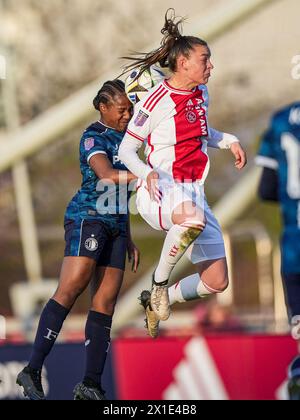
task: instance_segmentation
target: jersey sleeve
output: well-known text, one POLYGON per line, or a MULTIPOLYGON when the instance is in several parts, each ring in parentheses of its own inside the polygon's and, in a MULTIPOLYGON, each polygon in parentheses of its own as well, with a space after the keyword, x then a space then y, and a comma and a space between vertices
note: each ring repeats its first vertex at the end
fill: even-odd
POLYGON ((101 154, 107 155, 107 142, 101 134, 96 134, 92 132, 88 132, 83 135, 83 136, 80 143, 80 152, 81 160, 89 164, 90 160, 94 155, 101 154))
POLYGON ((142 105, 142 103, 138 103, 135 107, 135 111, 133 116, 127 128, 126 137, 131 138, 138 139, 142 144, 147 138, 151 131, 150 123, 153 118, 153 114, 146 110, 142 105))
POLYGON ((144 163, 139 157, 137 153, 142 146, 144 142, 152 131, 159 120, 156 109, 155 112, 148 111, 144 106, 147 96, 136 105, 134 114, 129 124, 125 135, 119 149, 119 156, 121 160, 132 173, 139 178, 146 180, 150 172, 152 172, 152 168, 144 163))
POLYGON ((255 159, 256 165, 275 170, 279 169, 278 168, 278 164, 275 145, 276 140, 276 136, 274 128, 275 120, 273 119, 269 129, 267 131, 263 136, 261 142, 258 153, 255 159))
POLYGON ((221 149, 230 149, 231 145, 234 143, 239 142, 238 138, 232 134, 221 132, 213 128, 209 127, 208 132, 209 134, 207 138, 209 147, 221 149))

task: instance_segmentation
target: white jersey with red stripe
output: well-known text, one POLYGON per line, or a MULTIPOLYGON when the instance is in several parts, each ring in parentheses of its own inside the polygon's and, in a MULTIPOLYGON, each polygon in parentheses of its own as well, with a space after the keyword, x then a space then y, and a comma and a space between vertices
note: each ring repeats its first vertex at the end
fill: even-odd
POLYGON ((207 118, 208 100, 208 92, 205 85, 200 85, 191 91, 174 89, 164 80, 159 85, 155 86, 143 100, 136 105, 134 116, 129 124, 127 132, 123 141, 131 137, 145 143, 145 152, 148 165, 159 172, 161 176, 171 178, 178 182, 193 182, 197 181, 204 182, 209 169, 209 159, 207 153, 207 140, 209 133, 207 118))

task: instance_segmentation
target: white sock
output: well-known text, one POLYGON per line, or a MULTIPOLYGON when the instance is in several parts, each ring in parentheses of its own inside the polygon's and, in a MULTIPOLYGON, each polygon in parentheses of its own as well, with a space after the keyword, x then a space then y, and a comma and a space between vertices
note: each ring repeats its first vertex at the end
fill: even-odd
POLYGON ((188 248, 200 234, 201 230, 191 228, 178 225, 174 225, 168 232, 165 239, 161 254, 160 260, 155 272, 154 278, 155 282, 160 283, 168 281, 172 271, 176 264, 186 251, 188 248))
POLYGON ((218 293, 218 291, 207 286, 200 278, 199 274, 194 274, 187 277, 172 286, 168 289, 170 305, 177 303, 181 303, 201 298, 213 294, 218 293))
POLYGON ((181 303, 185 302, 185 300, 182 295, 180 284, 180 282, 178 282, 170 287, 169 286, 168 292, 170 305, 174 304, 175 303, 181 303))

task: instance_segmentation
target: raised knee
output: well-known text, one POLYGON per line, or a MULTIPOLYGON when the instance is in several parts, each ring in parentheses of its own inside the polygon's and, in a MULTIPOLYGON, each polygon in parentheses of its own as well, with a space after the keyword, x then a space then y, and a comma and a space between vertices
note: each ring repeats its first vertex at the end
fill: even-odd
POLYGON ((229 284, 229 283, 228 279, 224 279, 221 283, 220 281, 220 284, 218 288, 219 292, 223 292, 228 288, 229 284))
POLYGON ((205 224, 201 222, 193 221, 187 221, 179 225, 184 228, 186 229, 181 233, 181 236, 180 241, 183 247, 185 248, 192 244, 198 237, 203 231, 205 227, 205 224))
POLYGON ((203 231, 206 225, 206 219, 202 220, 187 220, 182 223, 181 226, 193 230, 198 231, 198 235, 203 231))
POLYGON ((215 284, 215 288, 217 291, 217 293, 221 293, 225 291, 228 287, 229 283, 228 277, 223 277, 225 278, 218 279, 215 284))
POLYGON ((222 278, 217 278, 212 282, 208 283, 210 284, 204 282, 206 287, 213 293, 221 293, 225 291, 228 287, 229 284, 228 277, 220 277, 222 278))

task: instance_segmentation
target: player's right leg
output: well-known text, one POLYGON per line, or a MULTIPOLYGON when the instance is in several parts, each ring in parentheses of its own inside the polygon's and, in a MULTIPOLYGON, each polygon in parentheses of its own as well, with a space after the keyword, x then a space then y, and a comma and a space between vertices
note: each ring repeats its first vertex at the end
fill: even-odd
POLYGON ((91 284, 92 300, 92 305, 87 320, 85 330, 85 339, 86 363, 83 381, 75 386, 74 393, 74 400, 106 400, 105 393, 102 387, 102 377, 106 361, 110 346, 111 336, 111 326, 116 303, 123 281, 126 261, 127 247, 127 236, 120 235, 109 240, 101 256, 91 284))
POLYGON ((54 295, 49 301, 45 307, 41 315, 31 357, 28 366, 17 376, 17 384, 23 387, 24 393, 28 398, 33 400, 45 398, 42 386, 41 373, 44 362, 54 345, 64 322, 70 310, 78 297, 85 289, 89 283, 93 272, 96 266, 96 262, 107 238, 102 226, 91 226, 90 224, 79 223, 79 230, 75 221, 71 229, 66 229, 66 249, 61 271, 59 285, 54 295), (98 246, 90 246, 97 243, 97 241, 98 246))
POLYGON ((151 296, 151 306, 159 319, 164 320, 169 319, 170 311, 168 292, 168 282, 171 274, 175 266, 180 259, 191 245, 202 232, 205 226, 205 219, 203 210, 195 205, 192 201, 184 201, 175 207, 172 213, 172 219, 173 225, 168 232, 162 249, 161 256, 153 277, 151 296))
POLYGON ((217 293, 222 293, 226 288, 228 284, 228 276, 225 249, 223 237, 220 225, 213 214, 205 199, 204 205, 206 221, 206 226, 203 232, 188 249, 186 255, 197 270, 197 273, 183 279, 169 288, 169 299, 171 305, 177 302, 184 302, 196 299, 217 293))

